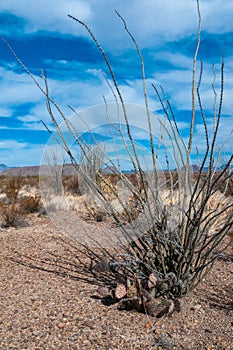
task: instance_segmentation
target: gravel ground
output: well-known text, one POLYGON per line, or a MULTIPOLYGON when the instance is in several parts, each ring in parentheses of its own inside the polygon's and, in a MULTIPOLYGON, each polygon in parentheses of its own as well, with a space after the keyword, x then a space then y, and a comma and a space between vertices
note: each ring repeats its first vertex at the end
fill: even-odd
MULTIPOLYGON (((232 255, 227 259, 217 261, 212 271, 197 289, 181 300, 181 312, 162 319, 156 319, 134 311, 118 310, 116 305, 112 306, 104 305, 99 299, 95 298, 97 287, 79 279, 78 244, 59 233, 48 217, 39 218, 35 215, 31 215, 24 226, 16 228, 0 228, 1 249, 0 254, 0 350, 13 349, 26 350, 41 349, 86 349, 90 350, 143 349, 199 349, 203 350, 216 349, 233 350, 233 286, 232 255)), ((89 223, 90 230, 94 230, 96 225, 89 223)))

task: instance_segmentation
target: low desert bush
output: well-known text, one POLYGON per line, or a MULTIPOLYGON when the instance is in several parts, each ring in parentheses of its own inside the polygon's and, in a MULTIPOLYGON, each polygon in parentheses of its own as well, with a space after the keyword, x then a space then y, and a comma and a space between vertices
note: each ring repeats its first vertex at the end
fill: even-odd
POLYGON ((73 194, 80 195, 81 193, 80 188, 79 179, 77 175, 70 175, 72 176, 67 176, 63 178, 63 186, 65 193, 73 194))
POLYGON ((86 202, 84 203, 86 210, 86 219, 93 220, 98 222, 102 222, 106 217, 106 213, 104 209, 100 207, 97 203, 86 203, 86 202))
POLYGON ((26 176, 24 179, 24 185, 30 188, 37 189, 38 191, 39 187, 39 176, 37 175, 33 175, 35 176, 26 176))
POLYGON ((22 189, 25 184, 25 180, 20 176, 14 176, 10 177, 6 177, 3 182, 2 191, 4 195, 3 199, 0 204, 0 216, 2 225, 6 227, 19 225, 24 219, 27 214, 37 212, 41 209, 41 199, 39 194, 32 195, 27 192, 22 196, 21 192, 26 192, 22 189))
POLYGON ((8 176, 10 177, 6 177, 4 183, 2 191, 5 193, 7 200, 10 203, 15 203, 13 202, 17 199, 18 195, 23 183, 23 180, 21 176, 8 176))
POLYGON ((7 203, 9 204, 4 203, 0 203, 0 214, 1 224, 3 227, 7 227, 16 226, 20 225, 23 221, 25 214, 24 209, 23 211, 21 207, 18 202, 14 202, 12 203, 7 203))
POLYGON ((40 211, 42 206, 41 203, 41 198, 39 194, 35 194, 34 196, 32 195, 27 196, 18 198, 18 202, 20 207, 25 214, 33 213, 38 212, 40 211))
POLYGON ((3 179, 2 190, 2 192, 5 196, 3 200, 0 204, 0 216, 2 225, 6 227, 13 226, 17 226, 22 220, 24 216, 24 213, 18 202, 18 196, 23 182, 21 177, 20 176, 16 176, 8 177, 8 176, 3 179))

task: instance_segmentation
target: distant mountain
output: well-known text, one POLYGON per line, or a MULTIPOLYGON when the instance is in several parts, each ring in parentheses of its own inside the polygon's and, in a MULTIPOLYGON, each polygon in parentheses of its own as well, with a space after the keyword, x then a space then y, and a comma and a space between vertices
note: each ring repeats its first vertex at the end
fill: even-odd
POLYGON ((198 165, 194 164, 192 164, 191 166, 190 164, 190 169, 194 172, 199 172, 200 171, 200 167, 198 165))
MULTIPOLYGON (((39 176, 39 175, 42 171, 44 174, 48 174, 48 166, 24 166, 22 167, 18 167, 10 168, 8 167, 4 169, 6 170, 2 170, 1 175, 12 176, 39 176)), ((77 172, 76 171, 75 167, 71 164, 64 164, 63 167, 63 175, 73 175, 77 172)), ((1 163, 0 165, 1 167, 1 163)))
MULTIPOLYGON (((191 164, 189 167, 190 171, 195 173, 200 171, 200 170, 199 166, 195 164, 191 164)), ((183 167, 179 169, 181 170, 179 171, 184 172, 185 170, 185 168, 183 167)), ((173 170, 176 171, 177 171, 177 167, 176 169, 173 170)))
MULTIPOLYGON (((190 168, 190 169, 193 173, 197 173, 200 172, 200 168, 199 166, 195 164, 191 164, 189 168, 190 168)), ((226 166, 226 164, 220 166, 216 168, 214 167, 216 166, 213 166, 213 170, 219 172, 223 170, 226 166)), ((203 173, 208 172, 209 168, 208 167, 204 167, 202 170, 203 173)), ((231 170, 233 170, 233 165, 230 165, 228 169, 231 170)), ((183 167, 179 170, 183 172, 186 169, 183 167)), ((174 169, 174 171, 177 171, 177 169, 174 169)))
POLYGON ((118 171, 117 167, 113 166, 106 166, 106 167, 102 169, 102 173, 105 174, 117 174, 119 173, 119 169, 118 171))
POLYGON ((8 169, 10 169, 10 167, 8 167, 8 166, 4 164, 0 164, 0 172, 2 172, 8 169))
POLYGON ((9 168, 4 171, 3 171, 1 175, 12 176, 34 176, 39 175, 39 172, 40 166, 22 166, 24 167, 19 167, 9 168))
MULTIPOLYGON (((12 167, 8 167, 8 166, 4 164, 0 164, 0 173, 1 175, 20 176, 18 175, 25 176, 37 176, 41 173, 48 174, 48 172, 49 166, 34 166, 12 167)), ((63 169, 62 171, 63 175, 68 175, 66 176, 78 174, 77 173, 77 169, 71 164, 66 164, 68 163, 64 164, 63 165, 63 169)), ((106 167, 102 169, 103 174, 118 174, 119 170, 114 166, 106 166, 106 167)), ((191 172, 196 173, 198 173, 200 170, 199 166, 191 163, 190 168, 191 172)), ((130 173, 135 172, 132 170, 122 170, 122 173, 130 173)), ((224 167, 224 165, 217 168, 217 171, 221 171, 224 167)), ((209 168, 203 168, 203 172, 207 172, 209 168)), ((182 168, 179 170, 182 172, 186 169, 182 168)), ((163 172, 167 172, 169 170, 160 170, 163 172)), ((232 165, 229 169, 233 169, 232 165)), ((177 169, 172 170, 177 172, 177 169)))

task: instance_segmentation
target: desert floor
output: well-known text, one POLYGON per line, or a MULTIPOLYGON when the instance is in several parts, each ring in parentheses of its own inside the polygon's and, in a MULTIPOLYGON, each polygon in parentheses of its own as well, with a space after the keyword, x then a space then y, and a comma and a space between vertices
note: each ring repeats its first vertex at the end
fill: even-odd
MULTIPOLYGON (((103 304, 100 299, 95 297, 97 287, 79 279, 77 275, 79 270, 78 255, 78 244, 59 232, 48 217, 40 217, 36 214, 30 214, 22 226, 15 228, 0 228, 0 346, 0 350, 17 349, 21 350, 44 349, 86 349, 90 350, 143 349, 223 349, 228 350, 233 349, 233 265, 232 252, 230 248, 225 258, 217 261, 213 269, 197 289, 181 300, 181 311, 173 313, 170 317, 158 319, 134 311, 118 310, 116 304, 109 306, 103 304)), ((88 223, 90 231, 95 231, 97 223, 88 223)))

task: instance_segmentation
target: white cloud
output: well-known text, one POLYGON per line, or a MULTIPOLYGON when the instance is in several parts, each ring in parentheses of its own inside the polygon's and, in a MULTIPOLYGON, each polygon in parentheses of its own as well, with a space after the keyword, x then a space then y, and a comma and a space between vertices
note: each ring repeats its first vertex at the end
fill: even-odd
POLYGON ((180 131, 184 129, 186 129, 190 127, 190 123, 186 122, 178 122, 176 123, 178 127, 178 128, 180 131))
POLYGON ((10 116, 12 113, 12 109, 8 107, 2 107, 4 108, 0 108, 0 117, 6 117, 6 118, 10 116))
MULTIPOLYGON (((221 120, 216 140, 216 145, 215 150, 218 151, 218 147, 224 153, 228 152, 232 152, 233 148, 232 149, 233 136, 232 131, 233 133, 233 117, 222 117, 221 120)), ((196 147, 198 147, 198 150, 201 156, 207 150, 205 131, 203 124, 198 124, 195 126, 195 130, 193 138, 193 152, 196 153, 196 147)), ((212 117, 207 119, 207 123, 209 138, 210 143, 213 136, 213 132, 214 126, 212 117)), ((187 145, 188 141, 187 136, 184 139, 187 145)))
POLYGON ((5 141, 0 141, 0 149, 3 150, 3 149, 8 150, 14 149, 18 151, 19 150, 23 149, 29 145, 26 143, 21 143, 14 140, 7 140, 5 141))
MULTIPOLYGON (((22 143, 22 144, 13 140, 11 141, 7 141, 9 149, 1 149, 1 163, 3 163, 9 166, 23 166, 28 165, 30 166, 35 165, 39 165, 40 163, 43 151, 44 145, 31 145, 22 143)), ((0 148, 2 147, 0 141, 0 148)))
POLYGON ((192 58, 188 57, 181 53, 177 52, 176 53, 165 51, 160 51, 154 54, 154 58, 157 60, 163 60, 164 62, 168 62, 176 68, 189 69, 192 67, 193 62, 192 58))
MULTIPOLYGON (((197 34, 197 29, 198 19, 196 5, 196 1, 190 0, 185 1, 181 0, 176 1, 172 0, 149 0, 142 2, 139 0, 135 0, 133 4, 126 1, 123 2, 115 1, 108 2, 103 0, 93 9, 93 15, 90 21, 91 27, 94 28, 98 38, 108 47, 111 45, 120 48, 129 46, 130 40, 124 32, 123 26, 118 18, 114 17, 114 10, 117 9, 126 20, 129 28, 137 39, 141 47, 145 47, 178 39, 186 35, 197 34), (111 35, 105 36, 111 27, 111 35)), ((200 5, 202 16, 202 23, 203 29, 216 33, 221 33, 231 31, 233 27, 232 20, 232 3, 226 0, 225 1, 215 0, 210 1, 201 0, 200 5)), ((97 1, 93 0, 89 2, 93 5, 97 1)))
POLYGON ((9 109, 9 105, 19 105, 25 103, 34 102, 34 103, 38 102, 41 98, 41 94, 39 92, 33 84, 31 84, 29 77, 25 73, 19 74, 11 70, 8 70, 0 66, 1 90, 1 100, 2 108, 9 109))
MULTIPOLYGON (((174 54, 161 54, 167 61, 175 64, 175 68, 167 70, 166 72, 159 72, 158 74, 154 74, 155 78, 159 79, 158 84, 162 85, 165 92, 171 103, 171 105, 181 110, 190 110, 191 108, 192 73, 192 60, 182 55, 178 55, 178 61, 177 63, 174 54), (179 57, 181 60, 181 64, 179 65, 179 57), (179 69, 180 65, 184 69, 179 69)), ((213 111, 214 95, 212 86, 214 81, 213 65, 204 63, 203 75, 200 90, 203 108, 209 111, 213 111)), ((232 114, 233 106, 232 93, 233 95, 233 85, 231 57, 230 57, 225 61, 224 84, 223 114, 232 114)), ((217 104, 220 96, 220 81, 221 73, 219 64, 216 64, 215 68, 216 78, 214 85, 215 85, 215 90, 217 94, 217 104)), ((198 63, 196 74, 196 79, 195 96, 196 94, 197 83, 199 78, 199 65, 198 63)), ((198 108, 198 103, 196 98, 196 104, 198 108)))
POLYGON ((207 0, 203 1, 200 2, 201 13, 203 21, 203 29, 211 33, 222 33, 231 32, 233 28, 232 20, 233 6, 232 1, 224 0, 207 0))
MULTIPOLYGON (((103 78, 102 75, 94 75, 92 79, 80 81, 72 81, 68 79, 62 81, 53 79, 49 79, 49 85, 51 94, 66 117, 68 117, 74 114, 68 107, 69 104, 78 111, 82 111, 83 109, 102 104, 104 103, 103 96, 104 95, 108 103, 115 102, 114 96, 103 78)), ((142 84, 140 80, 135 80, 133 81, 127 81, 127 84, 119 84, 119 87, 122 93, 125 103, 135 103, 144 106, 145 104, 143 94, 142 84)), ((39 101, 31 108, 30 115, 20 116, 19 119, 25 122, 36 121, 42 120, 48 123, 50 122, 50 117, 45 106, 45 100, 41 94, 39 101)), ((149 97, 150 108, 154 110, 158 108, 159 106, 158 102, 149 97)), ((62 119, 58 112, 53 107, 53 109, 58 120, 58 122, 62 122, 62 119)), ((148 87, 152 81, 148 80, 148 87)))
MULTIPOLYGON (((150 0, 143 3, 140 0, 135 1, 133 6, 131 6, 126 2, 120 4, 116 4, 115 6, 126 20, 130 29, 138 40, 140 45, 153 45, 162 41, 169 41, 180 36, 185 32, 188 33, 192 32, 195 27, 196 21, 195 7, 192 1, 184 1, 175 2, 171 0, 162 1, 160 0, 156 1, 150 0)), ((98 19, 99 17, 99 25, 101 25, 101 17, 99 13, 98 19)))
MULTIPOLYGON (((130 29, 137 39, 141 47, 145 47, 173 40, 177 40, 185 35, 195 34, 197 30, 197 18, 196 1, 190 0, 185 1, 181 0, 176 1, 172 0, 147 0, 143 2, 139 0, 133 2, 112 0, 113 1, 99 0, 89 0, 85 1, 77 0, 57 0, 55 5, 53 1, 42 0, 38 1, 24 0, 1 0, 0 5, 0 11, 7 11, 17 16, 20 16, 26 19, 25 29, 28 33, 40 30, 56 31, 64 34, 87 35, 80 25, 68 18, 66 14, 70 14, 78 18, 87 22, 107 49, 112 48, 123 49, 132 45, 123 28, 121 22, 114 12, 116 8, 123 16, 126 20, 130 29)), ((212 33, 223 33, 233 31, 232 15, 233 5, 231 1, 223 0, 201 0, 200 5, 202 16, 202 28, 212 33)))
POLYGON ((18 116, 17 119, 27 123, 28 122, 34 122, 38 121, 38 118, 34 115, 26 115, 24 116, 18 116))
POLYGON ((83 20, 87 20, 91 15, 91 10, 89 5, 87 2, 79 0, 56 0, 56 4, 50 1, 44 0, 37 1, 23 0, 19 3, 19 0, 1 0, 0 7, 0 11, 6 11, 23 18, 26 20, 25 27, 25 32, 32 33, 40 30, 57 31, 64 34, 68 33, 73 34, 78 33, 78 28, 71 21, 67 16, 68 13, 72 13, 75 15, 80 16, 83 20))

